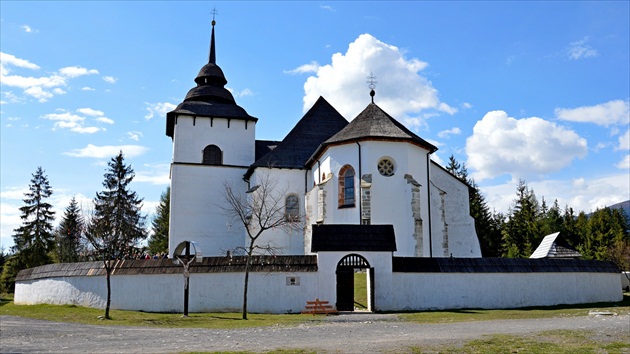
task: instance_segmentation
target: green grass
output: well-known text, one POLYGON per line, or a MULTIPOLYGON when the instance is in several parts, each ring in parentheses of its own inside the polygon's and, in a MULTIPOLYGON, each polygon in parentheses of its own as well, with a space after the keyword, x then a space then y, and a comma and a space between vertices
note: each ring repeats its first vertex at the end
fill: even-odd
MULTIPOLYGON (((316 324, 326 319, 323 315, 282 314, 248 314, 248 320, 241 320, 241 313, 193 313, 187 318, 178 313, 151 313, 147 312, 114 310, 110 312, 111 320, 101 320, 97 317, 104 315, 104 310, 67 305, 38 305, 20 306, 3 298, 0 302, 0 315, 9 315, 55 321, 91 324, 123 325, 171 328, 232 328, 255 327, 292 326, 305 323, 316 324)), ((463 310, 433 311, 406 313, 399 313, 398 317, 403 320, 420 323, 442 323, 507 319, 545 318, 552 317, 585 316, 591 311, 608 311, 620 314, 630 314, 630 293, 626 293, 622 302, 616 303, 605 303, 499 310, 463 310)))
POLYGON ((407 321, 422 323, 442 323, 491 320, 512 319, 546 318, 557 317, 585 316, 591 311, 607 311, 619 314, 630 314, 630 293, 625 293, 622 301, 615 303, 601 303, 551 306, 547 307, 534 307, 513 309, 499 310, 471 309, 449 310, 402 313, 398 317, 407 321))
POLYGON ((562 354, 585 353, 630 353, 630 342, 624 333, 614 338, 602 338, 592 331, 569 330, 556 330, 542 332, 532 335, 523 336, 503 335, 495 335, 485 336, 481 339, 469 341, 461 347, 444 347, 436 348, 428 347, 424 348, 418 347, 410 348, 412 353, 447 353, 469 354, 478 353, 498 354, 509 353, 519 353, 544 354, 549 353, 562 354))
POLYGON ((354 304, 356 308, 363 310, 367 310, 367 306, 368 302, 367 297, 367 274, 365 270, 354 273, 354 304))

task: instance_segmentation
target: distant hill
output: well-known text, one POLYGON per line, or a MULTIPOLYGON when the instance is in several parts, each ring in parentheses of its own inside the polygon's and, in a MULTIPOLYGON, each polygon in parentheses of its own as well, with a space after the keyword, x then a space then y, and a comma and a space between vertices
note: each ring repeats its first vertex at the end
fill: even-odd
POLYGON ((630 200, 628 200, 623 202, 622 202, 609 206, 609 208, 616 209, 623 209, 625 212, 626 216, 629 216, 630 218, 630 200))

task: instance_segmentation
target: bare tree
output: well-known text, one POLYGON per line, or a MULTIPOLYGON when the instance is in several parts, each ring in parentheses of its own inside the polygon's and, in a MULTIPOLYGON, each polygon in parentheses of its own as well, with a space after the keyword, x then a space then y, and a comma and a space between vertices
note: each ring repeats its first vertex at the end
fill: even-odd
POLYGON ((243 296, 242 319, 247 320, 247 301, 249 274, 253 254, 276 254, 279 249, 270 244, 258 245, 259 239, 264 232, 271 229, 281 228, 289 232, 302 229, 302 217, 293 213, 288 213, 285 203, 287 195, 287 188, 279 188, 278 180, 271 177, 268 171, 264 171, 257 174, 257 184, 245 193, 233 188, 229 182, 224 183, 224 197, 227 204, 221 206, 229 219, 243 225, 248 237, 248 244, 237 249, 243 251, 246 255, 245 274, 243 296))

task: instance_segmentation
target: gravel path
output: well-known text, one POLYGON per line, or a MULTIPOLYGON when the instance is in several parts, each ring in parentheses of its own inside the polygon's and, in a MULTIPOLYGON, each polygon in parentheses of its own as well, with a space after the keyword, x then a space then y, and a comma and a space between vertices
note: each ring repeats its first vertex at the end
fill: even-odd
POLYGON ((200 329, 176 329, 87 325, 71 323, 61 323, 8 316, 0 316, 0 353, 172 353, 192 351, 234 351, 243 350, 259 352, 280 349, 300 348, 322 352, 363 353, 408 351, 410 347, 431 347, 463 345, 467 341, 491 334, 528 335, 542 331, 563 329, 570 330, 586 330, 594 332, 596 337, 616 341, 626 339, 630 342, 630 314, 615 316, 594 316, 536 319, 469 322, 442 324, 416 324, 397 320, 396 315, 388 314, 347 314, 325 317, 324 321, 316 325, 308 324, 291 327, 275 327, 222 330, 200 329))

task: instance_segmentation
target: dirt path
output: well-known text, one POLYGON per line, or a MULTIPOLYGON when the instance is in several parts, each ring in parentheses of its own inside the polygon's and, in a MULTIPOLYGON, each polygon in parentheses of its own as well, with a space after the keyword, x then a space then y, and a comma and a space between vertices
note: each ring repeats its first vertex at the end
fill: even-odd
POLYGON ((0 316, 0 352, 5 353, 34 353, 38 352, 61 353, 172 353, 192 351, 232 351, 245 350, 258 352, 279 349, 299 348, 327 352, 357 353, 390 352, 406 352, 411 347, 432 347, 461 345, 470 340, 493 334, 527 335, 543 331, 560 329, 593 331, 598 337, 619 341, 630 337, 630 315, 608 316, 593 316, 558 318, 469 322, 445 324, 420 324, 398 321, 395 315, 363 314, 328 316, 324 322, 314 325, 302 325, 294 327, 275 327, 226 330, 192 329, 172 329, 137 327, 97 326, 69 323, 60 323, 9 316, 0 316))

